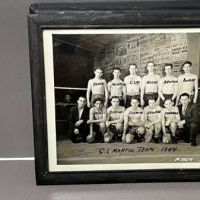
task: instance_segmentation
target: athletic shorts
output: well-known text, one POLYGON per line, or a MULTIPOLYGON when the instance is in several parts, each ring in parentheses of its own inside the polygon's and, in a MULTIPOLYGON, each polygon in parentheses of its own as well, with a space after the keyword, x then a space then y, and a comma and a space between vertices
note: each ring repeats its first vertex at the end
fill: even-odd
MULTIPOLYGON (((173 96, 173 94, 163 94, 164 98, 167 99, 171 99, 173 96)), ((163 107, 164 107, 164 102, 161 98, 160 102, 160 106, 163 107)), ((176 102, 176 98, 173 100, 174 104, 174 106, 176 102)))

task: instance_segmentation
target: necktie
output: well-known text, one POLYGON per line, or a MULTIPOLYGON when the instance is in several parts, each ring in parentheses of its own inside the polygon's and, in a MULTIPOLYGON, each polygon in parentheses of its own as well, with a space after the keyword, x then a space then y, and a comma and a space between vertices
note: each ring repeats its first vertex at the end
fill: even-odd
POLYGON ((182 112, 184 116, 187 108, 187 107, 186 106, 182 108, 182 112))

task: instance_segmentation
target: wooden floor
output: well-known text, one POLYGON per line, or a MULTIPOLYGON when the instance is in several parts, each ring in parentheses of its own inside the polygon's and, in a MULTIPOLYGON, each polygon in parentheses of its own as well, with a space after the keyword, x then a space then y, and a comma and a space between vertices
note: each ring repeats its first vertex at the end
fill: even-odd
POLYGON ((180 140, 178 144, 167 144, 145 143, 146 142, 129 144, 117 143, 112 143, 108 144, 102 143, 92 143, 94 144, 81 143, 75 144, 68 140, 57 141, 57 152, 58 164, 98 164, 135 163, 147 163, 184 162, 200 162, 200 138, 197 139, 198 146, 192 148, 190 144, 186 143, 180 140))

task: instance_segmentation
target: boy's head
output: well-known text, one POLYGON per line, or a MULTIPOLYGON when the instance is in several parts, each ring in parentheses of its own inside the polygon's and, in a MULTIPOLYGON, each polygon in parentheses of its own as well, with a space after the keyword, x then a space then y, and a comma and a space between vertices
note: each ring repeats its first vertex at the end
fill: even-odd
POLYGON ((138 98, 133 97, 131 100, 131 107, 135 109, 136 108, 139 106, 139 102, 138 98))
POLYGON ((119 97, 115 96, 114 95, 111 99, 111 103, 112 107, 118 107, 120 102, 120 101, 119 97))
POLYGON ((168 109, 171 109, 173 106, 173 101, 169 98, 168 98, 164 100, 164 107, 168 109))
POLYGON ((114 79, 115 78, 119 78, 119 77, 121 74, 121 69, 117 67, 116 66, 113 70, 114 79))
POLYGON ((77 101, 78 105, 79 108, 83 108, 86 104, 86 98, 84 96, 80 96, 77 101))
POLYGON ((103 72, 101 68, 96 68, 94 71, 94 73, 96 78, 100 78, 103 74, 103 72))
POLYGON ((93 102, 94 106, 94 108, 95 106, 98 110, 102 108, 103 106, 103 99, 99 98, 96 98, 96 100, 95 98, 93 102))
POLYGON ((131 75, 135 75, 137 71, 137 65, 135 64, 131 64, 129 67, 129 71, 131 75))
POLYGON ((188 93, 184 93, 180 95, 180 103, 183 105, 181 106, 185 106, 184 107, 188 105, 190 101, 190 97, 188 93))
POLYGON ((167 75, 171 75, 172 73, 173 65, 170 63, 166 63, 164 66, 164 70, 166 74, 167 75))
POLYGON ((154 97, 149 97, 148 104, 150 108, 154 108, 156 104, 156 101, 154 97))
POLYGON ((186 61, 182 64, 183 70, 185 73, 190 73, 191 67, 192 69, 192 62, 188 61, 186 61))
POLYGON ((147 71, 150 72, 154 72, 155 67, 155 63, 151 61, 152 62, 148 62, 146 66, 147 71))

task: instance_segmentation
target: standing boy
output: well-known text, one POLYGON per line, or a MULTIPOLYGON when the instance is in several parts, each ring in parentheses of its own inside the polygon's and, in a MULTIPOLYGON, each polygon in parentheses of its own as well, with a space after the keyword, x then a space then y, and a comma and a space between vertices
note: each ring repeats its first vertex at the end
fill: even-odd
POLYGON ((143 106, 147 106, 148 104, 148 100, 151 96, 155 98, 156 99, 156 103, 159 104, 158 88, 160 77, 160 76, 154 73, 154 70, 155 66, 154 62, 149 62, 146 67, 148 72, 148 74, 144 76, 142 80, 141 97, 141 105, 143 106))
POLYGON ((182 65, 184 73, 178 77, 178 94, 177 103, 178 105, 181 94, 185 93, 189 94, 191 103, 192 102, 195 103, 197 102, 198 92, 198 79, 196 75, 195 74, 191 74, 192 64, 190 61, 185 61, 182 65))
POLYGON ((159 86, 159 95, 161 100, 160 104, 163 108, 164 106, 164 100, 168 98, 171 98, 175 105, 176 102, 175 102, 177 94, 178 88, 178 79, 174 76, 172 74, 173 65, 170 63, 166 63, 168 64, 165 64, 164 68, 166 76, 162 78, 161 78, 159 86))
POLYGON ((124 81, 126 85, 126 107, 129 107, 130 105, 131 99, 132 97, 136 97, 136 98, 140 99, 140 92, 141 88, 142 78, 136 74, 137 70, 137 65, 135 64, 131 64, 129 68, 130 75, 126 76, 124 80, 124 81))
POLYGON ((87 106, 90 107, 93 103, 94 99, 99 98, 100 98, 104 101, 104 105, 107 106, 108 100, 108 94, 107 85, 105 79, 103 79, 101 78, 103 74, 103 73, 101 68, 96 68, 94 72, 95 76, 94 78, 89 80, 88 82, 87 91, 87 106), (91 101, 90 98, 90 93, 92 93, 91 97, 91 101))
POLYGON ((117 96, 120 100, 120 105, 123 105, 126 99, 126 88, 125 84, 120 78, 121 72, 120 68, 116 68, 118 67, 114 68, 113 73, 114 78, 109 83, 108 81, 108 85, 109 99, 111 100, 113 96, 117 96))

